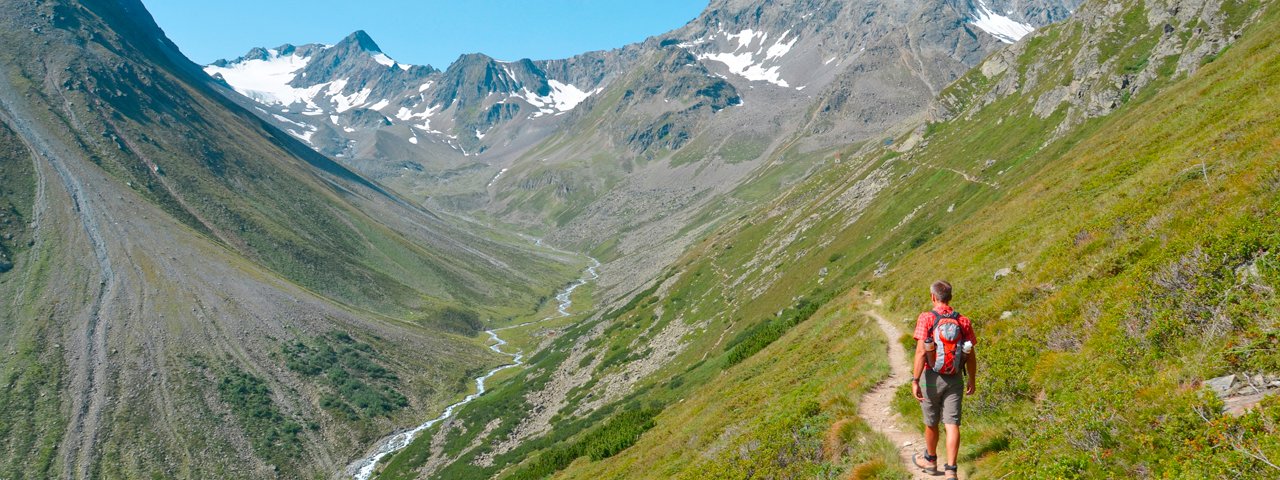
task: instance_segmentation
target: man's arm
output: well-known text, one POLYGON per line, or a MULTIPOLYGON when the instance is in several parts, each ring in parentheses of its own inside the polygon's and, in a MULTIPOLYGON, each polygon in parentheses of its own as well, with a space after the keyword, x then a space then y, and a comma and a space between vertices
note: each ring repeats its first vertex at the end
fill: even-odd
POLYGON ((976 354, 976 346, 966 357, 965 367, 967 374, 967 379, 966 394, 974 394, 976 391, 976 373, 977 369, 976 354))
POLYGON ((917 340, 915 352, 913 359, 912 388, 913 396, 919 401, 923 401, 923 395, 918 383, 924 368, 925 347, 923 341, 917 340))

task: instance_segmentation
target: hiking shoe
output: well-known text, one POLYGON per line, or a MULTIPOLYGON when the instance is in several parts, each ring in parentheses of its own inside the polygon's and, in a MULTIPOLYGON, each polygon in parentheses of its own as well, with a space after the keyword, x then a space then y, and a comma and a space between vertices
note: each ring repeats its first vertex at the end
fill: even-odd
POLYGON ((943 474, 937 470, 937 457, 928 455, 927 453, 923 454, 916 453, 918 454, 913 454, 913 464, 927 474, 936 476, 943 474))
POLYGON ((958 470, 957 465, 945 465, 944 468, 946 476, 945 478, 949 480, 958 479, 958 470))

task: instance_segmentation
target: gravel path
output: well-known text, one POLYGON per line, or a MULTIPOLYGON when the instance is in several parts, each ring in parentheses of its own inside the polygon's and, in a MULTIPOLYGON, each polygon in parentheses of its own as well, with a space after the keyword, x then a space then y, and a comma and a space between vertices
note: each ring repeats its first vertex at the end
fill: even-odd
POLYGON ((905 430, 901 427, 907 424, 891 407, 898 388, 909 381, 911 377, 911 368, 904 349, 898 339, 902 335, 898 328, 874 310, 869 310, 865 313, 873 318, 886 337, 891 374, 863 397, 859 407, 859 415, 876 431, 884 435, 898 447, 899 457, 914 479, 935 479, 943 477, 927 475, 912 465, 912 454, 921 451, 924 445, 921 430, 905 430))

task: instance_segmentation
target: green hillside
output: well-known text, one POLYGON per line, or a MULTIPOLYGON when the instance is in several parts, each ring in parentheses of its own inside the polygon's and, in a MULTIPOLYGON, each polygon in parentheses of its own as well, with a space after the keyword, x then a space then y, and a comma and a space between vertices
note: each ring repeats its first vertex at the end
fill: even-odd
POLYGON ((586 259, 533 245, 527 238, 423 210, 319 154, 227 99, 225 90, 179 53, 137 0, 0 1, 0 173, 0 418, 0 478, 291 478, 331 476, 389 432, 432 415, 471 391, 476 373, 508 360, 486 349, 482 326, 535 315, 564 284, 578 277, 586 259))
MULTIPOLYGON (((1085 4, 1072 20, 1042 30, 961 78, 943 93, 939 120, 897 137, 831 154, 782 197, 706 238, 631 302, 568 330, 534 359, 534 367, 461 416, 463 424, 443 444, 447 467, 429 471, 440 478, 539 478, 555 471, 563 478, 899 478, 905 475, 891 446, 856 417, 858 398, 886 373, 883 340, 861 312, 875 307, 909 329, 916 313, 927 306, 927 284, 944 277, 957 285, 957 307, 975 319, 981 341, 979 394, 968 401, 962 463, 973 477, 1238 478, 1269 471, 1280 456, 1280 405, 1273 396, 1242 417, 1222 414, 1222 402, 1199 383, 1224 373, 1277 373, 1275 315, 1280 267, 1273 255, 1280 242, 1280 149, 1276 78, 1280 78, 1280 11, 1269 2, 1236 2, 1179 12, 1161 2, 1102 1, 1085 4), (589 374, 587 386, 570 391, 551 430, 483 467, 485 424, 512 429, 526 391, 536 392, 559 371, 589 374), (626 393, 601 404, 591 394, 623 372, 640 373, 626 393), (660 354, 668 360, 651 372, 641 367, 660 354), (654 410, 653 421, 629 413, 654 410)), ((422 439, 387 468, 387 479, 421 474, 429 441, 422 439)), ((903 386, 899 406, 908 420, 919 415, 903 386)))

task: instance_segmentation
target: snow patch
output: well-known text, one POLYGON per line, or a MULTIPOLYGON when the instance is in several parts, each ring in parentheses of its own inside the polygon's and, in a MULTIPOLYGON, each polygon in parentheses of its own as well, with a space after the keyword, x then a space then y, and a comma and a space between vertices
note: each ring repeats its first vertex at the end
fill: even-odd
POLYGON ((492 187, 495 183, 502 175, 508 171, 508 168, 503 168, 494 176, 488 184, 487 187, 492 187))
POLYGON ((443 134, 443 132, 432 129, 430 125, 430 119, 426 119, 423 124, 419 125, 411 125, 413 127, 428 133, 439 134, 443 134))
POLYGON ((368 98, 372 91, 369 87, 348 95, 342 95, 341 91, 348 81, 346 78, 330 83, 328 91, 336 107, 336 112, 341 113, 355 107, 367 104, 368 98))
POLYGON ((238 92, 260 103, 286 106, 310 100, 318 89, 301 89, 290 86, 298 71, 306 67, 312 58, 297 55, 279 56, 277 50, 270 50, 268 59, 255 59, 242 61, 225 67, 220 67, 212 65, 204 67, 204 71, 211 76, 219 75, 238 92))
POLYGON ((376 110, 380 110, 390 105, 390 101, 386 99, 383 99, 373 105, 369 107, 369 109, 376 110))
POLYGON ((726 37, 732 42, 736 42, 738 51, 751 45, 758 36, 762 42, 766 37, 768 33, 761 31, 757 32, 752 29, 745 29, 736 34, 726 34, 726 37))
POLYGON ((413 136, 409 138, 409 142, 412 144, 417 145, 418 143, 418 138, 415 136, 413 136))
POLYGON ((422 112, 414 113, 411 108, 403 107, 397 112, 395 117, 403 121, 409 121, 417 119, 426 119, 431 117, 442 109, 440 106, 433 106, 422 112))
POLYGON ((312 144, 311 137, 315 132, 310 130, 300 133, 293 129, 288 129, 287 132, 301 139, 309 144, 312 144))
POLYGON ((989 8, 984 0, 979 0, 975 12, 975 16, 970 23, 995 37, 1002 42, 1012 44, 1036 29, 1032 25, 1020 23, 1008 17, 994 12, 989 8))
MULTIPOLYGON (((765 81, 781 87, 789 87, 789 83, 782 79, 780 68, 776 61, 788 54, 799 40, 799 35, 792 35, 792 30, 787 30, 770 45, 768 32, 745 29, 735 33, 730 33, 717 26, 717 32, 710 37, 680 44, 686 48, 711 43, 714 37, 721 34, 732 51, 712 52, 705 51, 697 55, 698 59, 715 61, 726 65, 731 72, 750 81, 765 81)), ((823 64, 832 62, 834 58, 823 64)))
POLYGON ((377 53, 372 55, 372 58, 378 63, 382 65, 390 67, 395 66, 403 70, 407 71, 412 66, 408 65, 400 64, 383 53, 377 53))
POLYGON ((780 65, 766 68, 761 64, 755 62, 752 52, 740 53, 742 54, 726 53, 705 54, 697 56, 700 59, 716 61, 726 65, 731 72, 751 81, 765 81, 781 87, 789 87, 788 83, 780 77, 780 65))
POLYGON ((295 125, 299 127, 306 128, 309 126, 304 123, 298 122, 288 119, 288 118, 278 114, 272 114, 273 117, 279 121, 295 125))
POLYGON ((523 99, 540 110, 532 116, 537 117, 547 114, 557 114, 566 112, 571 110, 592 95, 599 93, 602 89, 598 88, 591 91, 584 91, 573 85, 560 82, 556 80, 548 80, 551 91, 544 96, 531 92, 526 88, 522 88, 522 94, 512 95, 523 99))
POLYGON ((781 57, 787 54, 798 40, 798 36, 793 38, 790 42, 784 43, 783 42, 790 33, 790 29, 781 36, 777 42, 766 51, 766 59, 773 59, 781 57))

